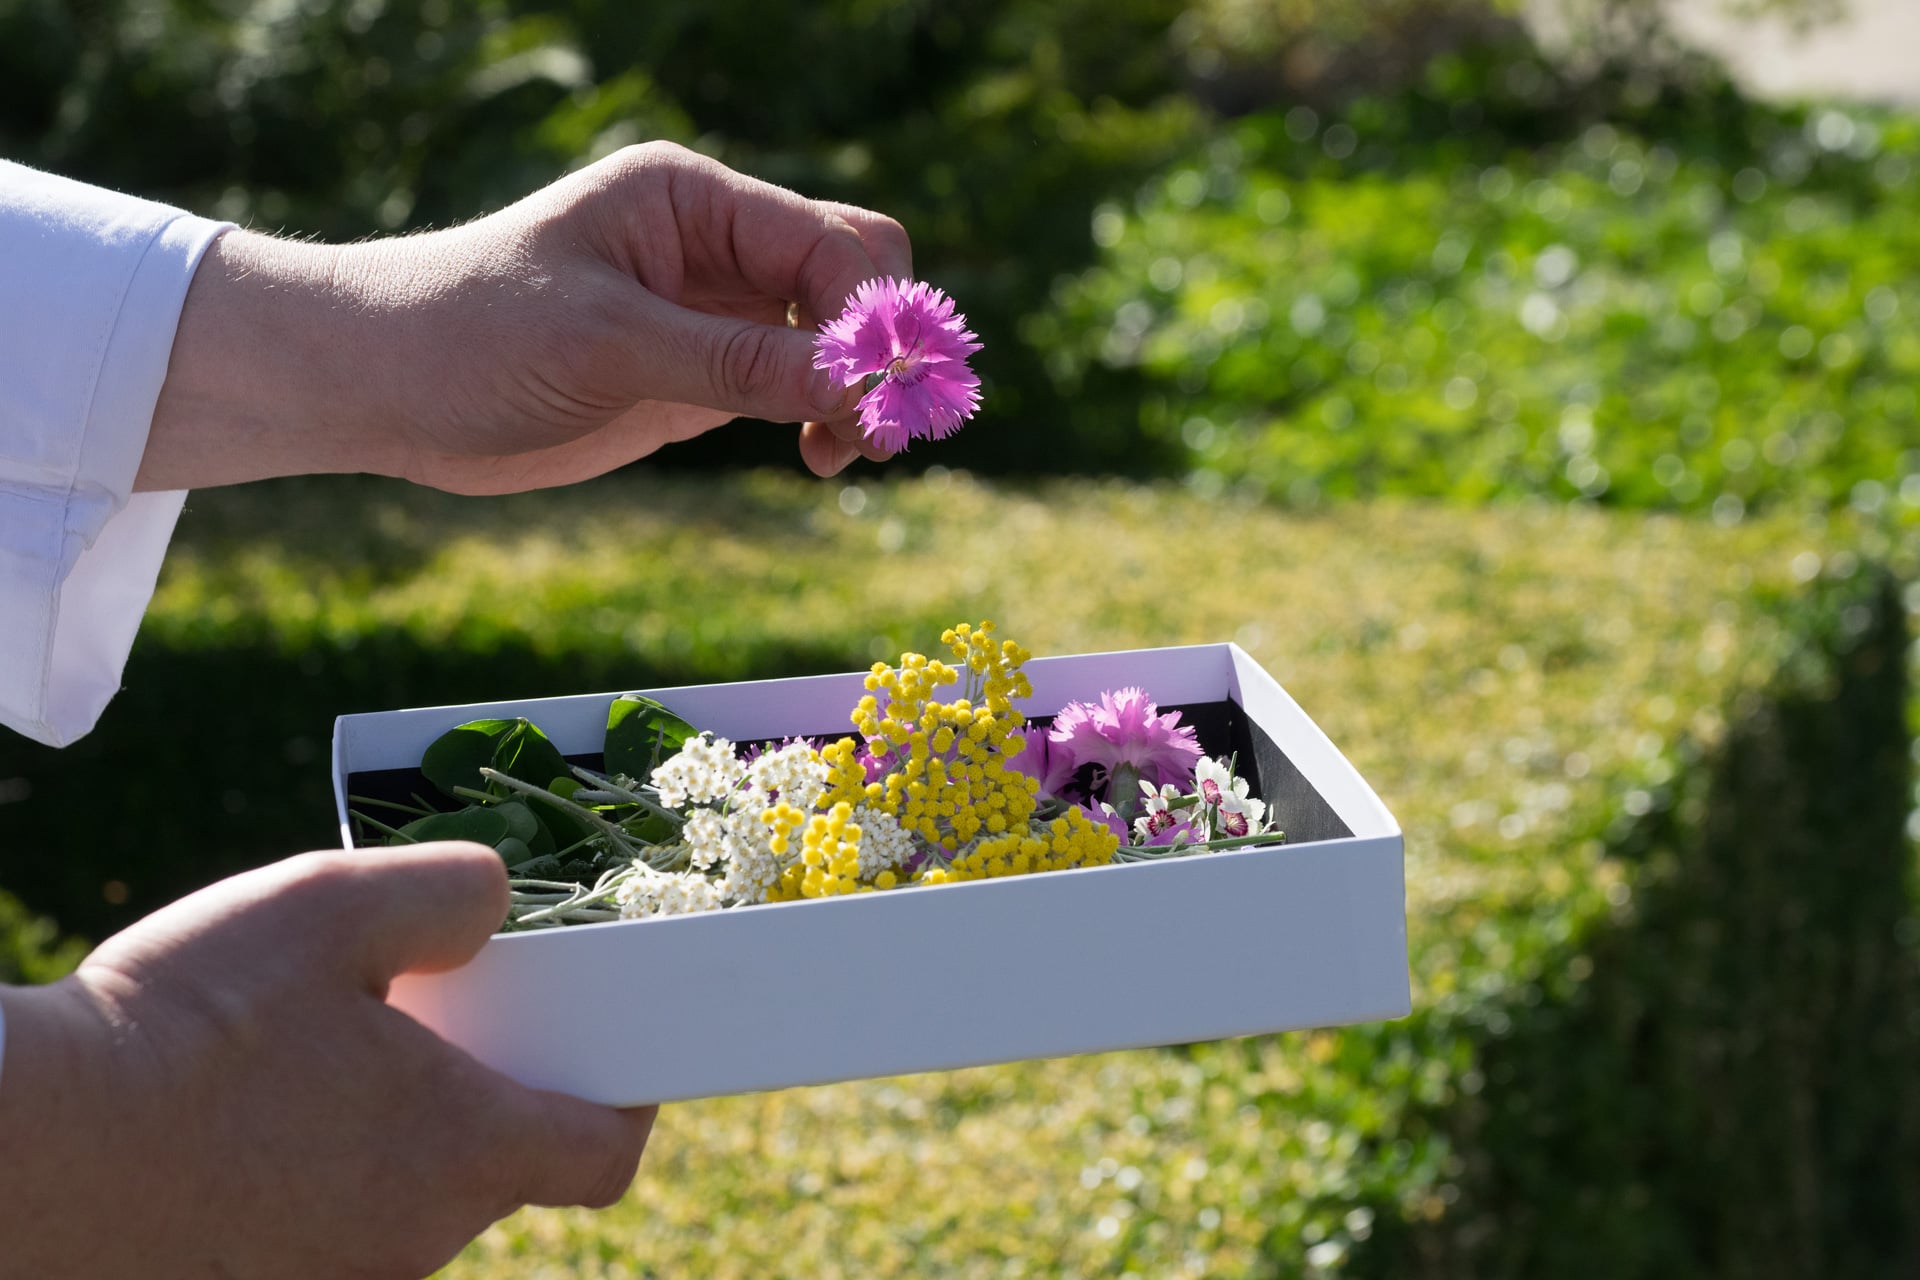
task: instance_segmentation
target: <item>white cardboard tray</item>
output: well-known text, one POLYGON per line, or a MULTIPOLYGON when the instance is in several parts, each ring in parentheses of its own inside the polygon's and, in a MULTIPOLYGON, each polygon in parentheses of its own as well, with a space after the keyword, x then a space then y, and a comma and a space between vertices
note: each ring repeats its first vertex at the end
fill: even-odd
MULTIPOLYGON (((1373 791, 1291 698, 1235 644, 1036 659, 1026 666, 1035 692, 1024 709, 1041 717, 1108 689, 1139 684, 1161 705, 1233 703, 1289 843, 1177 859, 494 937, 470 964, 444 975, 407 975, 394 982, 389 1001, 485 1063, 524 1083, 618 1106, 1392 1018, 1409 1012, 1401 830, 1373 791)), ((610 694, 339 716, 332 760, 343 840, 351 844, 346 798, 353 773, 417 766, 425 747, 447 729, 475 718, 528 716, 569 756, 599 751, 610 694)), ((697 726, 737 741, 844 732, 865 673, 645 691, 697 726)))

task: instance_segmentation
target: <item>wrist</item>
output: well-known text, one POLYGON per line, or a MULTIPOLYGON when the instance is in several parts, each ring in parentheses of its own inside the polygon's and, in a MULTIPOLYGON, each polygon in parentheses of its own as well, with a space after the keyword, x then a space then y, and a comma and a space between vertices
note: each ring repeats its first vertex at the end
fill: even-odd
POLYGON ((233 229, 207 249, 187 294, 136 485, 140 489, 197 488, 290 474, 385 470, 388 418, 378 398, 384 391, 369 354, 380 349, 363 331, 364 299, 345 263, 353 247, 291 242, 233 229))
POLYGON ((104 1076, 92 1050, 98 1016, 89 1013, 77 981, 71 978, 49 986, 0 988, 0 1007, 7 1024, 5 1083, 0 1096, 0 1219, 17 1225, 7 1236, 8 1275, 55 1274, 62 1268, 77 1268, 83 1273, 106 1259, 99 1253, 105 1237, 67 1230, 71 1225, 103 1221, 120 1189, 113 1179, 112 1141, 121 1118, 99 1093, 104 1076))

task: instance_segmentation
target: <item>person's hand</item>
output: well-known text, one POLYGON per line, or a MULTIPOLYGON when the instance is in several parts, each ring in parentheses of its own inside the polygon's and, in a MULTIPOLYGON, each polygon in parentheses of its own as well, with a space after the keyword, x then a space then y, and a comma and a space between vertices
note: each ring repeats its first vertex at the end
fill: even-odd
POLYGON ((805 199, 669 143, 628 148, 480 221, 435 233, 334 247, 228 231, 209 251, 189 290, 137 487, 188 488, 299 472, 374 471, 460 492, 503 492, 567 483, 596 475, 740 415, 804 423, 799 446, 810 468, 826 476, 866 452, 853 411, 859 394, 811 367, 814 327, 838 314, 855 286, 874 276, 912 277, 911 245, 898 222, 863 209, 805 199), (799 327, 786 327, 790 302, 799 327))
POLYGON ((496 854, 475 844, 425 844, 406 848, 304 855, 221 883, 168 907, 101 945, 69 979, 48 988, 2 988, 9 1035, 0 1094, 0 1277, 291 1278, 416 1277, 433 1272, 489 1224, 526 1203, 607 1206, 628 1187, 653 1120, 653 1109, 622 1112, 523 1088, 488 1070, 383 1002, 388 981, 399 972, 445 969, 469 959, 506 915, 507 878, 496 854))

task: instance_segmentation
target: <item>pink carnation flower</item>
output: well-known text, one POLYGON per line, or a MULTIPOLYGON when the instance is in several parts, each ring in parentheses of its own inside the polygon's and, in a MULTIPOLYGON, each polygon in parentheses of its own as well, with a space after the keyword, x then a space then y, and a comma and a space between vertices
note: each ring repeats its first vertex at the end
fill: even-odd
POLYGON ((1030 728, 1025 733, 1025 746, 1022 751, 1006 760, 1005 764, 1008 769, 1036 779, 1040 783, 1039 799, 1062 798, 1072 780, 1074 765, 1067 751, 1051 747, 1046 731, 1030 728))
POLYGON ((979 407, 979 377, 968 367, 966 358, 982 348, 947 294, 923 282, 877 278, 859 285, 840 317, 822 326, 816 341, 815 367, 832 373, 844 387, 877 377, 858 404, 866 440, 891 452, 900 451, 913 439, 940 439, 953 433, 979 407))
POLYGON ((1166 785, 1187 786, 1192 781, 1194 765, 1201 753, 1193 727, 1179 725, 1179 712, 1160 713, 1143 689, 1131 687, 1102 694, 1100 705, 1072 702, 1057 715, 1049 729, 1050 771, 1066 766, 1070 773, 1090 763, 1101 767, 1110 778, 1124 769, 1157 788, 1166 785))
POLYGON ((1114 833, 1121 843, 1126 843, 1128 836, 1126 823, 1112 806, 1102 801, 1094 801, 1091 805, 1086 804, 1075 805, 1093 826, 1103 826, 1114 833))

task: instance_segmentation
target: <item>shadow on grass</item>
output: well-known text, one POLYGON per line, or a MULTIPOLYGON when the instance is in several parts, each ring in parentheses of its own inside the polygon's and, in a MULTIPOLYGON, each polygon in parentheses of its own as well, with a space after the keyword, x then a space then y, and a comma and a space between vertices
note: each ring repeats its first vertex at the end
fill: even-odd
POLYGON ((413 577, 450 544, 466 536, 494 541, 522 526, 549 534, 566 523, 555 516, 590 509, 643 511, 662 526, 695 534, 704 530, 774 546, 819 538, 808 521, 820 505, 821 491, 807 487, 756 484, 750 475, 722 477, 675 475, 643 463, 568 489, 486 497, 459 496, 365 474, 290 477, 191 493, 173 547, 225 564, 268 544, 276 560, 317 579, 330 579, 351 565, 376 586, 413 577))
POLYGON ((1920 1273, 1920 1008, 1913 914, 1904 610, 1890 585, 1811 608, 1804 646, 1775 689, 1739 708, 1723 746, 1676 787, 1672 802, 1639 821, 1613 852, 1631 864, 1632 898, 1545 966, 1547 978, 1467 1031, 1480 1088, 1414 1119, 1452 1148, 1451 1184, 1422 1211, 1402 1204, 1375 1204, 1372 1236, 1357 1246, 1343 1274, 1368 1277, 1909 1277, 1920 1273))
POLYGON ((430 652, 403 630, 366 633, 349 648, 288 653, 267 645, 198 650, 138 646, 118 696, 92 735, 58 752, 0 729, 0 825, 6 833, 0 885, 71 932, 96 939, 215 879, 297 851, 338 845, 328 764, 333 718, 347 712, 851 670, 866 666, 866 655, 839 648, 794 645, 762 637, 745 638, 722 656, 677 665, 609 650, 545 656, 521 647, 430 652))

